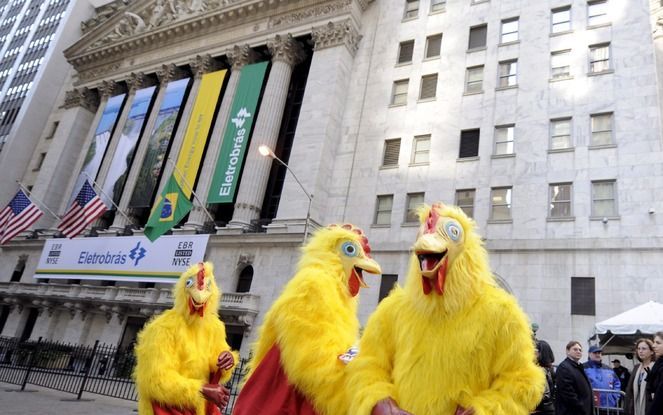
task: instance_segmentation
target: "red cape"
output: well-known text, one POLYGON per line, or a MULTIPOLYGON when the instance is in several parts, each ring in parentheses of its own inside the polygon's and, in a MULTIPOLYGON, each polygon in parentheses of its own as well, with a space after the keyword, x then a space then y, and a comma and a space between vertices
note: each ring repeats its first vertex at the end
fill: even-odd
POLYGON ((274 345, 265 356, 246 383, 238 396, 234 406, 233 415, 318 415, 309 400, 291 385, 281 365, 280 358, 280 351, 277 345, 274 345))

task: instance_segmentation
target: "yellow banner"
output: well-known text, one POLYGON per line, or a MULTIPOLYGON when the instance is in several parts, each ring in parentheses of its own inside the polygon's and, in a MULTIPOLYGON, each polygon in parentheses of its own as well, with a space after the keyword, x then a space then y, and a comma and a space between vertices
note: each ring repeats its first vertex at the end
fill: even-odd
POLYGON ((221 70, 215 72, 204 74, 202 78, 183 142, 176 164, 177 170, 174 175, 184 194, 189 198, 192 192, 192 187, 195 181, 212 122, 215 110, 227 71, 221 70))

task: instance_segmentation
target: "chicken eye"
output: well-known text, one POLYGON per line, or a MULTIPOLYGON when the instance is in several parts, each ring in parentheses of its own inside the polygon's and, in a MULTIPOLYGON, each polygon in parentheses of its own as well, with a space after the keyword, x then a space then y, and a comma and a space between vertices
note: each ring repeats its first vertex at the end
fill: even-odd
POLYGON ((357 247, 351 242, 345 242, 342 246, 342 250, 345 255, 348 256, 352 257, 357 255, 357 247))
POLYGON ((192 278, 188 278, 185 284, 186 288, 190 288, 192 287, 194 283, 194 279, 192 278))
POLYGON ((445 223, 444 227, 447 234, 452 241, 456 242, 460 240, 462 236, 462 229, 460 225, 456 222, 454 221, 450 221, 445 223))

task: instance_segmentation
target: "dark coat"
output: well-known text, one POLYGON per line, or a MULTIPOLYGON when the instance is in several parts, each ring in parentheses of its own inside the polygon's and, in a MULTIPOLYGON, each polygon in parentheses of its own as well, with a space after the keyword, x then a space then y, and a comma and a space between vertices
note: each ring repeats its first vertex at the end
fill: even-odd
POLYGON ((647 412, 647 415, 659 415, 663 414, 663 357, 659 357, 652 368, 648 377, 647 378, 647 392, 655 395, 652 403, 647 412))
MULTIPOLYGON (((629 379, 625 393, 624 410, 624 415, 634 415, 634 383, 637 381, 636 376, 638 369, 641 365, 640 363, 635 365, 632 374, 629 379)), ((651 405, 651 399, 645 399, 645 412, 649 409, 651 405)))
POLYGON ((567 357, 558 367, 556 373, 556 393, 555 406, 557 415, 592 415, 593 409, 593 397, 590 383, 584 371, 582 364, 575 362, 567 357))

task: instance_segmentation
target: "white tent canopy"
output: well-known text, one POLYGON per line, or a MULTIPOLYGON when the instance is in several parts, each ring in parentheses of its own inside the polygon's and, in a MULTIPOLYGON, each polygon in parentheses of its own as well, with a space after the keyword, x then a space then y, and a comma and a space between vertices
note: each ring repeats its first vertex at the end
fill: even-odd
POLYGON ((651 337, 655 333, 659 331, 663 331, 663 304, 652 301, 646 303, 624 312, 608 319, 595 324, 595 334, 593 338, 598 338, 598 342, 603 348, 604 354, 628 354, 633 353, 634 345, 635 341, 641 337, 651 337))
POLYGON ((601 322, 595 324, 595 329, 596 333, 603 334, 609 332, 620 335, 625 334, 634 334, 638 332, 645 334, 652 334, 658 331, 663 331, 663 304, 652 301, 646 303, 624 312, 601 322))

